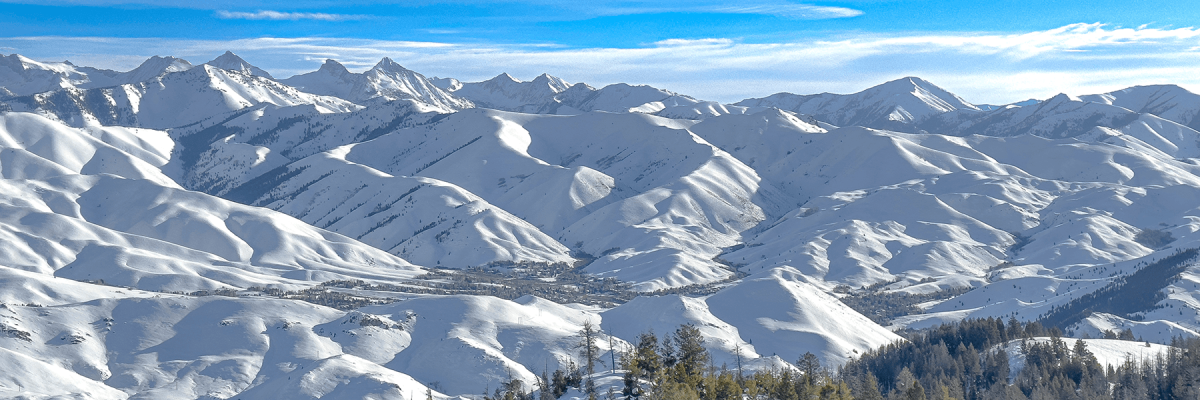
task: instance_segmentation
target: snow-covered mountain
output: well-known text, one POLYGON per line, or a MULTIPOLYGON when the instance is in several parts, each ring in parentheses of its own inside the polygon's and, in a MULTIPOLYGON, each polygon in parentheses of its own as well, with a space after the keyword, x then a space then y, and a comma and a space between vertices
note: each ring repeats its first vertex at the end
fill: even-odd
POLYGON ((38 62, 16 54, 7 56, 0 56, 0 99, 19 96, 27 96, 39 93, 75 88, 82 89, 98 88, 143 82, 159 78, 168 73, 188 70, 193 66, 185 60, 172 57, 153 56, 132 71, 119 72, 88 67, 79 67, 67 62, 38 62))
MULTIPOLYGON (((278 82, 228 52, 203 66, 161 56, 126 74, 7 56, 0 77, 10 92, 0 123, 0 397, 157 398, 395 398, 471 396, 515 378, 530 388, 542 371, 580 364, 577 334, 586 321, 601 329, 601 358, 611 362, 644 332, 668 333, 686 322, 698 327, 715 363, 781 369, 810 351, 831 367, 899 338, 891 329, 927 327, 977 316, 1040 320, 1075 306, 1097 312, 1060 321, 1069 333, 1098 337, 1105 331, 1129 329, 1149 341, 1200 335, 1200 266, 1187 250, 1200 247, 1200 134, 1195 129, 1196 95, 1174 86, 1137 87, 1101 95, 1059 96, 1040 102, 981 108, 916 77, 893 81, 854 95, 775 95, 727 106, 651 87, 617 84, 598 89, 544 75, 524 83, 505 74, 477 84, 425 77, 386 60, 359 75, 330 60, 320 70, 278 82), (537 286, 554 288, 563 304, 518 292, 537 286), (1103 309, 1115 292, 1129 309, 1103 309)), ((1128 348, 1118 342, 1105 357, 1128 348)))
MULTIPOLYGON (((536 370, 579 362, 574 350, 575 334, 584 321, 628 327, 641 323, 640 315, 603 314, 600 308, 557 304, 530 296, 513 301, 484 296, 430 296, 347 312, 287 299, 187 295, 167 293, 256 287, 303 288, 325 281, 354 279, 396 283, 413 279, 422 269, 381 251, 268 210, 236 204, 200 193, 182 190, 158 170, 174 158, 172 138, 163 131, 109 127, 71 128, 32 113, 5 113, 2 118, 4 208, 5 256, 0 272, 4 288, 0 310, 0 360, 7 368, 0 378, 6 389, 45 396, 83 394, 91 398, 125 398, 129 396, 274 398, 280 392, 308 396, 371 395, 404 397, 432 385, 452 395, 472 394, 517 376, 531 383, 536 370), (312 382, 298 387, 284 383, 295 380, 312 382)), ((755 333, 739 342, 761 341, 759 352, 791 358, 803 351, 816 351, 833 360, 897 339, 884 329, 834 328, 819 324, 830 312, 853 325, 867 320, 817 289, 776 273, 752 279, 764 288, 730 289, 708 301, 713 322, 755 333), (776 325, 762 325, 765 317, 788 322, 788 335, 811 337, 841 332, 837 341, 789 345, 786 337, 770 342, 776 325), (781 307, 757 310, 764 318, 734 311, 747 294, 781 307)), ((304 171, 346 162, 335 155, 353 153, 353 148, 341 147, 301 159, 304 171)), ((452 186, 418 178, 395 179, 378 172, 357 173, 343 167, 347 179, 373 175, 387 186, 406 180, 448 191, 452 186)), ((749 345, 740 356, 765 367, 786 365, 782 358, 762 357, 749 345)), ((444 195, 425 196, 409 189, 408 196, 422 203, 450 200, 444 195)), ((617 337, 603 346, 628 346, 627 338, 617 337)), ((711 342, 712 351, 728 350, 725 343, 711 342)), ((480 117, 508 116, 480 110, 480 117)), ((459 207, 478 215, 480 206, 459 207)))
POLYGON ((520 81, 505 72, 493 78, 485 81, 464 83, 454 79, 444 78, 437 84, 455 95, 469 100, 479 107, 532 114, 574 115, 594 111, 621 113, 634 112, 648 114, 666 113, 668 117, 678 116, 691 119, 701 117, 734 113, 717 103, 705 102, 669 91, 644 85, 613 84, 597 89, 584 83, 570 84, 559 78, 544 73, 530 81, 520 81))
POLYGON ((511 111, 530 113, 554 113, 558 106, 555 97, 570 87, 568 83, 559 78, 543 74, 528 82, 522 82, 503 72, 494 78, 481 82, 454 84, 458 81, 446 83, 446 88, 456 95, 470 100, 480 107, 511 111))
POLYGON ((956 110, 980 111, 977 107, 957 96, 931 83, 916 77, 905 77, 876 86, 855 94, 844 95, 827 93, 812 95, 799 95, 788 93, 778 93, 767 97, 747 99, 735 104, 746 107, 773 107, 813 116, 819 120, 839 126, 860 126, 907 131, 914 125, 934 116, 956 110))
MULTIPOLYGON (((362 108, 342 99, 306 93, 268 79, 206 65, 185 70, 156 75, 151 80, 109 87, 90 89, 68 88, 4 100, 0 107, 10 111, 33 112, 51 117, 72 126, 105 125, 127 126, 162 129, 187 125, 209 118, 261 104, 290 105, 311 105, 323 112, 345 112, 362 108)), ((160 68, 136 69, 130 73, 154 73, 171 70, 175 64, 165 59, 151 59, 143 67, 155 62, 160 68)))
POLYGON ((1081 100, 1085 101, 1115 105, 1135 112, 1152 114, 1185 125, 1194 129, 1200 129, 1200 119, 1196 118, 1200 110, 1200 96, 1176 85, 1153 85, 1151 86, 1137 86, 1104 94, 1080 96, 1081 100))
POLYGON ((371 69, 362 73, 353 73, 336 61, 329 59, 316 71, 291 77, 279 81, 310 93, 341 98, 356 103, 364 105, 400 99, 410 99, 434 106, 446 111, 453 111, 472 107, 471 102, 454 96, 435 85, 422 75, 401 66, 389 58, 385 57, 371 69))
MULTIPOLYGON (((494 248, 495 261, 567 262, 568 249, 599 256, 586 270, 604 276, 614 276, 653 289, 717 281, 733 276, 729 268, 711 259, 724 247, 735 245, 739 233, 789 209, 794 202, 770 186, 764 186, 750 168, 684 129, 687 123, 638 114, 590 113, 572 117, 520 114, 479 109, 441 115, 416 102, 393 102, 346 114, 296 114, 292 108, 250 113, 199 131, 176 130, 183 144, 177 177, 188 187, 287 212, 337 231, 375 243, 398 254, 411 254, 409 240, 425 241, 421 251, 442 266, 467 266, 457 261, 465 248, 494 248), (488 210, 497 210, 495 223, 464 224, 461 211, 445 212, 471 202, 488 210), (460 191, 454 201, 409 204, 414 200, 442 190, 460 191), (338 201, 313 209, 326 196, 337 191, 362 198, 348 205, 338 201), (475 245, 444 246, 416 238, 421 234, 436 235, 442 239, 475 245), (363 221, 342 221, 345 213, 368 213, 363 221), (502 221, 503 233, 485 227, 502 221), (392 206, 403 199, 403 208, 392 206)), ((471 212, 476 217, 494 218, 492 213, 471 212)))
POLYGON ((5 156, 0 161, 3 174, 3 218, 5 249, 3 263, 5 267, 83 281, 97 281, 149 290, 189 291, 222 288, 296 284, 307 285, 339 276, 345 279, 410 277, 421 272, 406 261, 339 235, 316 228, 288 216, 183 189, 158 170, 170 157, 170 139, 161 131, 112 128, 75 129, 32 114, 10 112, 0 117, 1 140, 5 156), (374 265, 374 272, 361 266, 374 265))
POLYGON ((270 79, 274 79, 269 73, 248 63, 240 57, 230 51, 225 51, 227 52, 204 64, 223 69, 237 71, 246 74, 270 79))
POLYGON ((82 70, 67 62, 57 63, 45 63, 32 60, 18 54, 13 54, 6 56, 0 56, 0 98, 27 95, 70 87, 80 83, 88 82, 92 79, 89 75, 97 75, 101 79, 112 79, 116 72, 105 70, 82 70))

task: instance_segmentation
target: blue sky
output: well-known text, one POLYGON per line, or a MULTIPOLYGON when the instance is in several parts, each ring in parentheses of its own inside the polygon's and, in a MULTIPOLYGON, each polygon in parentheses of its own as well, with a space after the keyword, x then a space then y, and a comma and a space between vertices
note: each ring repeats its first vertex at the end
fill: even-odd
POLYGON ((1069 1, 909 1, 887 0, 797 2, 785 0, 585 1, 530 0, 498 2, 468 0, 348 1, 297 0, 282 2, 256 0, 185 2, 157 0, 91 0, 0 2, 0 53, 18 53, 44 61, 68 60, 80 64, 128 71, 151 55, 173 55, 201 64, 228 49, 281 78, 315 69, 326 57, 340 60, 353 70, 367 69, 385 55, 423 74, 481 81, 504 71, 527 80, 543 72, 596 86, 617 82, 654 85, 705 99, 732 101, 784 91, 799 93, 852 92, 905 75, 921 76, 976 103, 1004 103, 1065 93, 1080 94, 1108 91, 1136 84, 1176 83, 1196 91, 1200 85, 1194 66, 1200 65, 1200 7, 1184 2, 1089 1, 1085 7, 1069 1))

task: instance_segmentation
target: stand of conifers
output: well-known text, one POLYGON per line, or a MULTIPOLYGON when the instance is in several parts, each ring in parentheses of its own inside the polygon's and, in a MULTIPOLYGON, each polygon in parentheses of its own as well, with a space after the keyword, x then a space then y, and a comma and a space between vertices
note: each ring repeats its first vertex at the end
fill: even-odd
MULTIPOLYGON (((574 388, 590 399, 667 400, 949 400, 1001 399, 1006 400, 1096 399, 1129 400, 1200 400, 1200 338, 1174 339, 1167 351, 1147 359, 1130 359, 1118 366, 1101 366, 1082 339, 1070 347, 1056 328, 1046 330, 1039 324, 989 318, 963 321, 909 334, 909 338, 866 353, 833 370, 822 366, 817 356, 807 352, 788 368, 747 371, 738 366, 713 365, 698 328, 686 324, 661 338, 653 332, 641 333, 632 347, 620 352, 619 373, 623 373, 623 387, 598 390, 593 380, 601 353, 596 345, 603 335, 590 323, 580 332, 578 350, 583 365, 566 362, 566 368, 543 374, 528 393, 520 380, 513 379, 486 396, 487 400, 555 400, 574 388), (1009 356, 1024 359, 1024 367, 1014 374, 1009 356), (1004 348, 1016 349, 1020 354, 1009 354, 1004 348)), ((1129 333, 1105 335, 1112 338, 1131 338, 1129 333)))

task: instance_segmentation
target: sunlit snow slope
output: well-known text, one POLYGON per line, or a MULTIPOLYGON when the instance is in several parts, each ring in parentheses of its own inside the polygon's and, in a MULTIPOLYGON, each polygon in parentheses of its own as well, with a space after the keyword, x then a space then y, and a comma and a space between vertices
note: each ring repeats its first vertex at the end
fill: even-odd
MULTIPOLYGON (((10 55, 0 63, 0 254, 0 396, 104 398, 393 398, 472 396, 515 377, 530 385, 543 371, 579 362, 576 334, 586 321, 602 328, 602 358, 610 361, 647 330, 666 336, 684 322, 698 326, 716 363, 744 362, 750 368, 783 368, 809 351, 831 366, 900 338, 889 329, 926 327, 967 318, 996 317, 1033 321, 1084 300, 1100 309, 1063 323, 1068 334, 1096 336, 1127 329, 1150 342, 1200 336, 1200 267, 1193 257, 1169 266, 1161 263, 1200 245, 1200 133, 1195 130, 1200 97, 1174 85, 1138 87, 1107 93, 980 107, 919 78, 902 78, 855 94, 773 95, 732 105, 708 102, 653 87, 617 83, 599 89, 543 75, 525 83, 505 74, 480 83, 425 77, 386 58, 362 74, 329 60, 317 71, 278 81, 230 52, 202 65, 157 56, 131 72, 116 72, 10 55), (277 290, 321 290, 354 281, 390 285, 434 284, 475 268, 498 272, 558 268, 627 284, 615 305, 560 304, 532 296, 434 295, 336 286, 336 294, 375 303, 332 309, 277 290), (851 296, 926 295, 910 315, 875 321, 848 307, 851 296), (1115 310, 1105 293, 1129 293, 1138 310, 1115 310), (1166 279, 1138 280, 1158 267, 1173 271, 1166 279), (203 289, 223 296, 184 295, 203 289)), ((1110 360, 1129 346, 1096 341, 1110 360)), ((577 284, 546 278, 539 282, 579 291, 577 284)))

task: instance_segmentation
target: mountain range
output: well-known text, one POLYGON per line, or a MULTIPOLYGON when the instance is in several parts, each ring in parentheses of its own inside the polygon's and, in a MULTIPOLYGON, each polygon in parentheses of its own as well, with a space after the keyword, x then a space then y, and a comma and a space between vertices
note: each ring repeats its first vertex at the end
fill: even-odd
POLYGON ((1200 336, 1200 266, 1159 262, 1200 243, 1200 96, 1172 84, 999 105, 976 105, 918 77, 905 77, 853 94, 775 94, 726 105, 648 86, 619 83, 597 88, 544 74, 525 82, 503 73, 482 83, 427 77, 386 58, 360 74, 331 59, 315 71, 280 80, 229 52, 203 65, 159 56, 126 73, 15 56, 0 57, 0 344, 0 391, 81 398, 393 398, 474 396, 516 378, 530 388, 542 372, 581 364, 576 336, 586 321, 602 329, 601 359, 613 361, 645 332, 671 332, 682 323, 699 327, 716 364, 783 369, 809 351, 830 367, 899 339, 898 332, 974 317, 1046 322, 1078 336, 1128 329, 1149 342, 1200 336), (1131 281, 1147 299, 1120 310, 1101 305, 1131 281), (1089 311, 1066 320, 1047 319, 1075 306, 1089 311), (1141 279, 1163 268, 1182 271, 1161 279, 1141 279))

